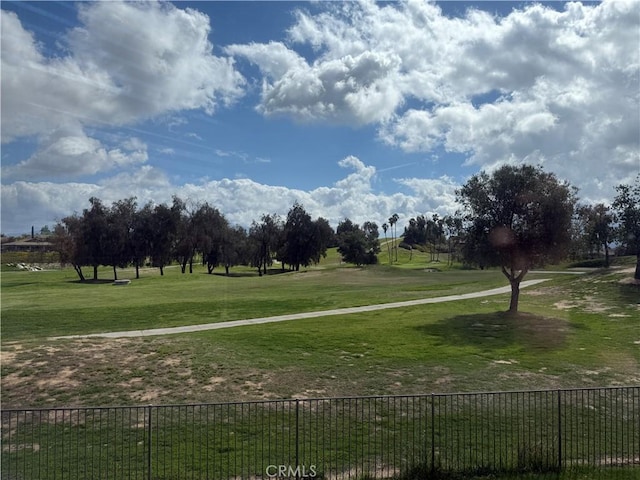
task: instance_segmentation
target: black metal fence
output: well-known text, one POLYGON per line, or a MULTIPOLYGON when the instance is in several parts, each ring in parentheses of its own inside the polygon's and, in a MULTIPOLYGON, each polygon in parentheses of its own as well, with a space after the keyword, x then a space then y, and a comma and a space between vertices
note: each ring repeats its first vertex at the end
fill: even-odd
POLYGON ((2 479, 209 479, 314 478, 336 479, 389 478, 408 472, 520 472, 592 467, 640 468, 640 387, 586 389, 310 399, 191 405, 14 410, 2 410, 2 479))

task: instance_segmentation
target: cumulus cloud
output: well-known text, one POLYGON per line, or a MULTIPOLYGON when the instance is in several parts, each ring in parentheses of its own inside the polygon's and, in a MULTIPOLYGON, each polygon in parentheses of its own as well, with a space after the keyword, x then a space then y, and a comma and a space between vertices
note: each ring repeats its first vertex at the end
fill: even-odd
POLYGON ((350 173, 330 186, 306 190, 262 184, 246 178, 213 180, 174 186, 164 172, 150 165, 144 165, 132 172, 120 173, 94 184, 37 182, 18 181, 2 187, 2 215, 4 232, 27 232, 31 225, 49 225, 74 212, 80 212, 88 206, 88 199, 93 195, 108 204, 120 199, 135 196, 140 206, 150 201, 157 203, 170 203, 172 194, 193 202, 206 201, 220 209, 232 223, 248 226, 266 213, 277 213, 284 217, 295 201, 302 204, 313 217, 325 217, 335 228, 341 220, 348 218, 357 223, 374 220, 380 226, 394 213, 400 213, 400 226, 413 215, 438 213, 444 215, 455 211, 455 183, 447 177, 432 180, 416 179, 398 179, 398 183, 408 187, 413 192, 386 194, 376 191, 372 186, 376 173, 375 167, 366 164, 356 157, 350 155, 337 163, 350 173))
POLYGON ((228 53, 246 58, 257 65, 265 76, 262 88, 262 101, 257 110, 266 115, 288 115, 302 121, 327 121, 344 124, 364 124, 372 120, 381 121, 388 119, 402 101, 400 92, 392 81, 393 73, 398 68, 398 58, 394 55, 385 53, 365 52, 309 65, 302 57, 281 43, 234 45, 225 48, 228 53))
POLYGON ((89 137, 79 128, 75 129, 62 128, 56 130, 42 140, 37 152, 27 159, 13 166, 8 166, 3 169, 3 179, 10 179, 14 178, 29 179, 67 177, 73 177, 89 175, 146 162, 148 157, 146 144, 135 137, 126 140, 120 145, 110 149, 97 139, 89 137))
POLYGON ((266 115, 283 114, 297 120, 333 121, 354 125, 377 124, 380 140, 408 152, 428 152, 440 147, 467 155, 467 163, 489 168, 500 163, 537 162, 582 186, 587 196, 597 196, 622 181, 631 181, 640 168, 640 49, 632 47, 640 44, 640 4, 633 1, 606 1, 596 4, 571 3, 548 6, 537 4, 522 5, 503 17, 472 8, 461 16, 446 16, 438 5, 417 0, 398 3, 347 2, 328 5, 320 14, 299 10, 289 32, 288 44, 257 44, 234 46, 227 51, 258 64, 265 76, 259 110, 266 115), (313 60, 306 61, 295 51, 298 46, 309 46, 315 53, 313 60), (597 182, 588 177, 605 166, 597 182))
POLYGON ((136 3, 112 1, 78 4, 79 26, 67 32, 63 42, 67 55, 59 57, 45 57, 33 34, 25 30, 16 14, 9 11, 2 11, 2 142, 6 143, 22 137, 36 136, 41 142, 34 156, 23 161, 14 171, 50 173, 59 167, 59 174, 71 171, 88 173, 111 169, 113 165, 120 165, 140 162, 144 155, 105 149, 83 131, 88 127, 119 126, 186 109, 202 109, 211 115, 220 104, 230 104, 242 94, 244 79, 235 69, 232 59, 213 55, 213 46, 209 41, 210 28, 208 16, 191 9, 179 9, 167 3, 145 2, 136 3), (71 152, 71 159, 63 162, 59 155, 71 152), (74 129, 75 135, 58 133, 74 129))

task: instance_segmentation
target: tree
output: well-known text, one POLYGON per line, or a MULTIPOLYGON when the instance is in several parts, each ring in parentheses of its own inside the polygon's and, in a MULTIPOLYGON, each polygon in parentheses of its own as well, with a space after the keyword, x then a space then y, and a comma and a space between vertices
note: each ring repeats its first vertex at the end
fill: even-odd
POLYGON ((439 245, 443 242, 444 234, 443 222, 437 214, 433 214, 432 219, 427 220, 426 225, 426 239, 430 246, 430 259, 432 262, 439 261, 439 245))
POLYGON ((386 234, 389 227, 390 226, 386 223, 383 223, 382 227, 384 234, 385 239, 385 243, 387 246, 389 263, 391 264, 391 251, 389 242, 388 242, 386 234))
POLYGON ((186 203, 174 195, 172 209, 175 215, 176 225, 176 233, 173 248, 173 254, 181 269, 181 273, 185 275, 187 263, 190 267, 190 273, 193 273, 193 260, 196 250, 196 236, 193 218, 194 211, 189 211, 186 203))
POLYGON ((301 265, 307 267, 318 258, 318 243, 314 237, 317 233, 310 216, 306 211, 303 206, 296 202, 289 211, 287 217, 284 228, 284 243, 281 260, 285 262, 297 271, 299 271, 301 265))
POLYGON ((313 241, 311 258, 312 262, 316 264, 320 262, 320 259, 326 257, 327 248, 335 243, 335 234, 327 219, 320 217, 313 221, 313 232, 312 237, 313 241))
POLYGON ((467 213, 468 225, 465 253, 467 260, 480 265, 498 265, 511 284, 510 312, 517 312, 519 299, 520 283, 530 269, 535 265, 541 265, 548 261, 557 261, 564 257, 570 242, 570 227, 576 199, 574 190, 566 183, 560 182, 553 174, 529 165, 515 166, 505 165, 490 175, 485 172, 475 175, 457 192, 458 201, 463 205, 467 213), (478 242, 477 246, 469 244, 478 242))
POLYGON ((392 247, 395 251, 395 261, 397 261, 397 245, 395 244, 395 240, 397 237, 397 230, 396 225, 399 219, 398 213, 394 213, 388 220, 392 233, 392 247))
POLYGON ((599 255, 602 248, 605 254, 605 266, 609 267, 610 264, 609 245, 613 239, 613 227, 614 217, 610 208, 602 203, 594 205, 582 205, 577 208, 578 215, 581 219, 581 223, 583 230, 583 236, 582 243, 586 247, 589 254, 592 254, 594 249, 599 255))
POLYGON ((161 275, 164 275, 164 267, 170 263, 173 253, 173 247, 177 233, 179 212, 176 208, 169 207, 165 204, 155 205, 151 219, 151 229, 152 235, 151 242, 150 254, 153 266, 160 268, 161 275))
POLYGON ((617 234, 618 238, 627 248, 631 252, 636 255, 636 265, 634 277, 636 280, 640 280, 640 174, 636 177, 634 185, 622 184, 616 187, 617 194, 612 205, 613 209, 616 211, 619 223, 617 234))
POLYGON ((228 226, 222 234, 221 252, 220 259, 225 268, 225 274, 229 276, 229 271, 232 266, 238 265, 244 262, 246 258, 246 253, 247 249, 246 245, 247 239, 247 234, 244 228, 237 226, 234 227, 228 226))
POLYGON ((214 269, 222 261, 221 252, 222 244, 224 235, 228 227, 228 222, 220 211, 205 202, 192 212, 190 219, 191 224, 190 233, 192 237, 191 242, 193 250, 191 254, 193 258, 198 251, 201 254, 202 264, 207 266, 207 270, 210 275, 214 269))
POLYGON ((380 251, 378 239, 379 234, 377 225, 372 222, 366 222, 361 229, 357 224, 354 224, 350 219, 346 219, 337 226, 336 234, 338 245, 338 252, 341 254, 343 261, 358 265, 373 264, 377 263, 377 255, 380 251))
POLYGON ((117 280, 117 267, 123 268, 129 265, 133 258, 133 240, 132 235, 137 207, 135 197, 117 201, 112 204, 106 215, 107 224, 106 226, 107 232, 104 245, 105 250, 104 255, 107 263, 113 267, 114 276, 114 280, 117 280))
POLYGON ((136 212, 133 219, 131 238, 132 259, 136 270, 136 279, 140 278, 140 274, 139 269, 144 263, 147 257, 151 255, 152 241, 154 236, 152 220, 153 212, 153 205, 149 203, 136 212))
POLYGON ((267 267, 272 265, 274 254, 280 249, 283 242, 284 228, 282 221, 278 215, 269 215, 267 214, 262 216, 261 223, 253 222, 249 230, 248 247, 250 260, 252 266, 256 267, 260 276, 267 273, 267 267))
POLYGON ((93 280, 98 281, 98 267, 101 265, 107 265, 108 259, 104 256, 108 249, 107 209, 98 198, 92 197, 88 200, 92 206, 88 209, 83 210, 83 215, 80 223, 82 232, 80 237, 84 243, 84 250, 86 254, 86 260, 87 264, 93 267, 93 280))
POLYGON ((61 265, 71 264, 79 277, 80 281, 84 282, 85 278, 82 270, 82 266, 88 264, 86 245, 83 238, 82 222, 82 218, 75 214, 64 218, 54 228, 53 236, 51 240, 54 246, 54 250, 58 252, 61 265))
POLYGON ((444 231, 447 240, 448 252, 448 265, 453 265, 454 257, 454 250, 457 245, 462 229, 463 222, 461 217, 456 213, 454 216, 450 215, 446 215, 443 220, 444 231))

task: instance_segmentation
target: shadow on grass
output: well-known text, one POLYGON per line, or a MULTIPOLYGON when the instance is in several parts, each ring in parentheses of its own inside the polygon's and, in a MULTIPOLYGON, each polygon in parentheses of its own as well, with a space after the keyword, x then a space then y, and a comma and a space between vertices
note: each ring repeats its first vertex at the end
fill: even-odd
POLYGON ((80 279, 69 280, 68 283, 70 283, 82 285, 93 285, 106 284, 110 284, 114 283, 114 282, 113 278, 109 279, 96 279, 98 280, 90 279, 85 279, 84 281, 78 280, 80 279))
MULTIPOLYGON (((242 271, 238 272, 230 271, 228 275, 223 271, 215 271, 210 274, 203 272, 203 274, 207 275, 211 275, 230 278, 261 277, 256 271, 242 271)), ((264 274, 261 276, 267 276, 278 275, 286 273, 292 273, 288 270, 276 269, 268 269, 266 275, 264 274)))
POLYGON ((620 283, 616 286, 618 287, 616 292, 618 300, 626 304, 640 304, 640 283, 633 283, 633 280, 630 279, 628 283, 620 283))
POLYGON ((455 346, 465 345, 488 349, 498 349, 515 345, 519 345, 528 349, 551 350, 563 348, 566 342, 569 326, 565 320, 520 312, 513 314, 506 312, 493 312, 454 316, 442 319, 436 323, 419 326, 415 328, 422 333, 439 339, 439 344, 455 346))

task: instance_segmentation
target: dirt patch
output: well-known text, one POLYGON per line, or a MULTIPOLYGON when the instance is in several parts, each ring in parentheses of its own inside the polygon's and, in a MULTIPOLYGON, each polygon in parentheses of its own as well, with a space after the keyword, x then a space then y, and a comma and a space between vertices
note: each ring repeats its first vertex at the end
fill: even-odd
POLYGON ((209 378, 209 382, 208 384, 203 386, 203 389, 208 392, 212 392, 213 391, 220 385, 227 381, 226 377, 214 376, 209 378))
POLYGON ((68 388, 73 388, 79 386, 79 382, 74 377, 78 369, 73 369, 69 367, 63 367, 56 373, 47 377, 47 378, 36 380, 36 385, 41 389, 52 389, 61 387, 68 388))
POLYGON ((136 388, 145 380, 141 377, 134 377, 125 381, 117 383, 118 386, 124 388, 136 388))
POLYGON ((492 363, 495 364, 511 365, 520 363, 516 360, 511 359, 509 360, 493 360, 492 363))
POLYGON ((169 391, 159 388, 153 387, 149 387, 140 392, 136 392, 132 394, 132 398, 136 399, 143 403, 156 403, 159 399, 171 393, 169 391))
POLYGON ((164 359, 159 362, 159 365, 163 367, 167 367, 172 368, 170 367, 175 367, 181 364, 182 360, 180 358, 176 357, 169 357, 164 359))
POLYGON ((23 349, 22 345, 16 344, 12 345, 6 345, 13 350, 10 351, 6 350, 0 350, 0 364, 5 365, 9 365, 15 362, 16 358, 23 349))
POLYGON ((564 300, 554 303, 553 305, 556 309, 563 310, 571 309, 573 308, 577 308, 578 306, 577 304, 569 301, 564 300))
POLYGON ((40 445, 36 443, 32 444, 18 444, 4 445, 2 449, 3 452, 14 453, 23 450, 29 450, 35 453, 40 452, 40 445))

